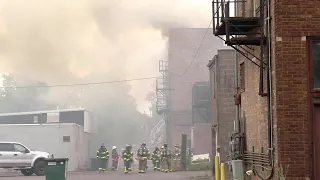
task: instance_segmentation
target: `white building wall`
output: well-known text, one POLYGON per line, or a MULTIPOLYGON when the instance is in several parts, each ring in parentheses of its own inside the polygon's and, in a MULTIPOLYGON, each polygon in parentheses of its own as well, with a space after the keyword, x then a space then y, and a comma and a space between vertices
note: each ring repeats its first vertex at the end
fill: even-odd
POLYGON ((23 125, 7 124, 5 125, 0 125, 0 141, 12 141, 19 142, 23 144, 32 150, 45 151, 54 154, 55 158, 69 158, 68 171, 74 171, 87 168, 89 164, 88 148, 89 134, 85 133, 82 127, 78 125, 74 124, 37 124, 23 125), (70 136, 70 142, 63 142, 63 136, 70 136))

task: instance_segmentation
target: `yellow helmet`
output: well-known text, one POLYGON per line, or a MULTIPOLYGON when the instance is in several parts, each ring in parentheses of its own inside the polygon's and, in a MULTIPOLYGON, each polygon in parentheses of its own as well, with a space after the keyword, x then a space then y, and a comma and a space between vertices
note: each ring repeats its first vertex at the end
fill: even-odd
POLYGON ((162 144, 161 149, 164 149, 164 146, 162 144))

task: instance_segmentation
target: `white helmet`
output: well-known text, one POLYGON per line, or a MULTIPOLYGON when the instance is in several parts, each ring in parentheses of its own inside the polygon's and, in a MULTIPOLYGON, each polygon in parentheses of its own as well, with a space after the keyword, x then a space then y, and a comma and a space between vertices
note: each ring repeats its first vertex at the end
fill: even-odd
POLYGON ((113 149, 116 149, 116 146, 113 146, 113 149))

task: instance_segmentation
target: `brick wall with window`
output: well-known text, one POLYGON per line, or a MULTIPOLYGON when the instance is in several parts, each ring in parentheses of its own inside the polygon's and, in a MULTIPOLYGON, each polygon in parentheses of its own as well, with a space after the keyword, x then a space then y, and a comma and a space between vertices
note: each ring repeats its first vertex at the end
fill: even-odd
MULTIPOLYGON (((299 0, 271 0, 272 52, 272 63, 273 111, 273 125, 275 153, 275 175, 272 179, 276 179, 279 165, 289 166, 286 179, 304 180, 307 179, 320 179, 320 174, 316 168, 320 166, 313 162, 315 154, 312 143, 320 142, 320 139, 314 139, 313 133, 320 130, 312 128, 314 122, 312 109, 315 96, 317 98, 320 94, 316 87, 320 86, 318 79, 320 75, 319 58, 320 50, 318 42, 313 41, 309 42, 312 36, 320 36, 320 1, 316 0, 303 1, 299 0), (318 177, 313 176, 319 173, 318 177)), ((241 95, 242 99, 241 106, 241 113, 245 112, 246 118, 247 131, 248 151, 252 151, 252 146, 255 146, 256 152, 261 147, 267 147, 267 98, 258 96, 259 78, 259 69, 249 61, 240 56, 238 67, 240 70, 240 63, 245 62, 245 90, 241 95)), ((250 1, 246 5, 238 4, 238 14, 242 14, 243 11, 249 11, 250 1)), ((263 175, 267 177, 268 173, 264 171, 263 175)), ((259 53, 257 47, 255 53, 259 53)))

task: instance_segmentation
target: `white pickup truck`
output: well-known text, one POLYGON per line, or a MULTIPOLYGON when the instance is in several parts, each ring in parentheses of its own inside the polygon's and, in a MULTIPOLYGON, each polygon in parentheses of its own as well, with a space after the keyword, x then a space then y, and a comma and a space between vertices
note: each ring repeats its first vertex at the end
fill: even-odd
POLYGON ((22 144, 17 142, 1 142, 0 140, 0 168, 7 169, 9 169, 20 170, 23 175, 28 176, 32 176, 30 175, 35 174, 38 176, 43 176, 44 174, 44 168, 46 164, 45 159, 49 158, 53 158, 53 155, 47 152, 36 151, 32 151, 28 148, 22 144))

